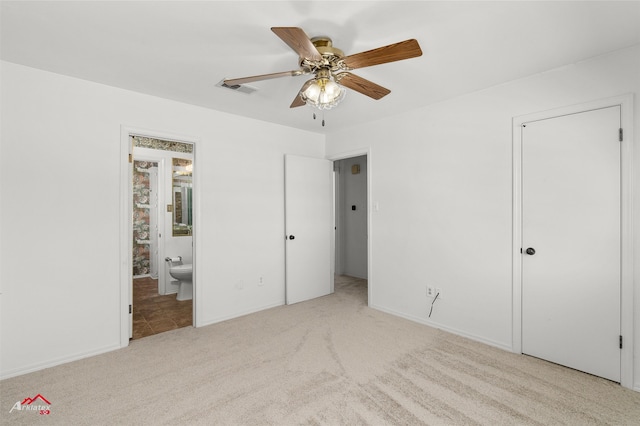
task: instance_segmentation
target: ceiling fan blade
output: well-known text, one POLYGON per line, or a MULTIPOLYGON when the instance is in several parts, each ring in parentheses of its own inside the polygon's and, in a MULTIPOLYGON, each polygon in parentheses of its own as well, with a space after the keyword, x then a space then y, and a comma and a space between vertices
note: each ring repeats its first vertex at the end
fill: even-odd
POLYGON ((302 100, 299 93, 298 93, 293 101, 290 106, 290 108, 294 108, 306 105, 306 102, 302 100))
POLYGON ((272 27, 271 30, 279 37, 301 57, 317 61, 322 60, 322 56, 302 29, 297 27, 272 27))
POLYGON ((343 58, 344 62, 349 69, 354 69, 377 65, 421 56, 422 52, 417 40, 413 39, 409 39, 401 42, 359 53, 347 56, 343 58))
POLYGON ((290 106, 290 108, 300 107, 301 106, 306 105, 306 102, 301 98, 300 94, 308 88, 314 81, 313 79, 306 82, 305 83, 298 92, 295 98, 290 106))
POLYGON ((229 86, 239 85, 251 82, 271 79, 288 76, 295 76, 300 75, 305 73, 300 70, 293 70, 295 71, 290 71, 259 75, 241 78, 231 79, 225 79, 223 83, 229 86))
POLYGON ((390 90, 368 80, 353 74, 346 72, 336 74, 336 81, 341 85, 377 100, 378 100, 390 93, 390 90))

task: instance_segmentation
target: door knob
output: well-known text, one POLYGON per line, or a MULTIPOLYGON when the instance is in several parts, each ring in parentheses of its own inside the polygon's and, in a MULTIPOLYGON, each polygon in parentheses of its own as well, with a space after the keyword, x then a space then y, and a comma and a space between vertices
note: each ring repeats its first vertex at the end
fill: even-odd
POLYGON ((289 238, 290 240, 294 240, 295 238, 295 236, 294 235, 290 235, 289 238))
POLYGON ((534 255, 535 253, 535 249, 530 247, 526 249, 526 253, 529 255, 534 255))

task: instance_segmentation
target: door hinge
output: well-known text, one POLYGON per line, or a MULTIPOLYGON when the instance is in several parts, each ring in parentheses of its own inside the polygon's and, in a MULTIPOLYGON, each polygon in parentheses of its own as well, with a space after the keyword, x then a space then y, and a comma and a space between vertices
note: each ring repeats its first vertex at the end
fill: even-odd
POLYGON ((619 348, 622 349, 623 347, 623 337, 621 334, 619 337, 619 348))
POLYGON ((622 142, 623 140, 623 129, 621 128, 619 128, 619 141, 622 142))
POLYGON ((132 163, 133 161, 133 156, 132 154, 128 154, 128 159, 129 163, 132 163))
POLYGON ((129 314, 132 314, 132 306, 130 303, 129 308, 129 314))

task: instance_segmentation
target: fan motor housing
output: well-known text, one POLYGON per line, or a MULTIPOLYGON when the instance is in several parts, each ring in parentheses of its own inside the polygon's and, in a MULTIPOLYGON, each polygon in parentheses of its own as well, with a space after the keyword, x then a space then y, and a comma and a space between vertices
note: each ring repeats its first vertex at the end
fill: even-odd
POLYGON ((331 38, 324 36, 318 36, 310 39, 312 43, 316 48, 321 55, 326 56, 334 56, 340 58, 344 57, 344 52, 341 50, 333 46, 331 38))
POLYGON ((318 52, 322 55, 322 60, 319 61, 301 57, 300 60, 300 64, 301 68, 305 69, 307 73, 315 73, 322 69, 337 71, 345 68, 342 59, 344 56, 344 51, 333 46, 331 38, 324 36, 318 36, 310 39, 310 40, 318 52))

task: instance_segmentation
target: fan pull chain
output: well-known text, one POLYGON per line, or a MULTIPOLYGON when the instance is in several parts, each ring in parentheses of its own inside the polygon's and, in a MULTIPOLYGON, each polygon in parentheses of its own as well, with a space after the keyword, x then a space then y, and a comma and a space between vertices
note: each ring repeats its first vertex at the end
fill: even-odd
MULTIPOLYGON (((323 128, 325 125, 324 112, 323 110, 322 117, 322 124, 323 128)), ((316 118, 316 113, 314 112, 312 116, 315 121, 317 117, 316 118)))

